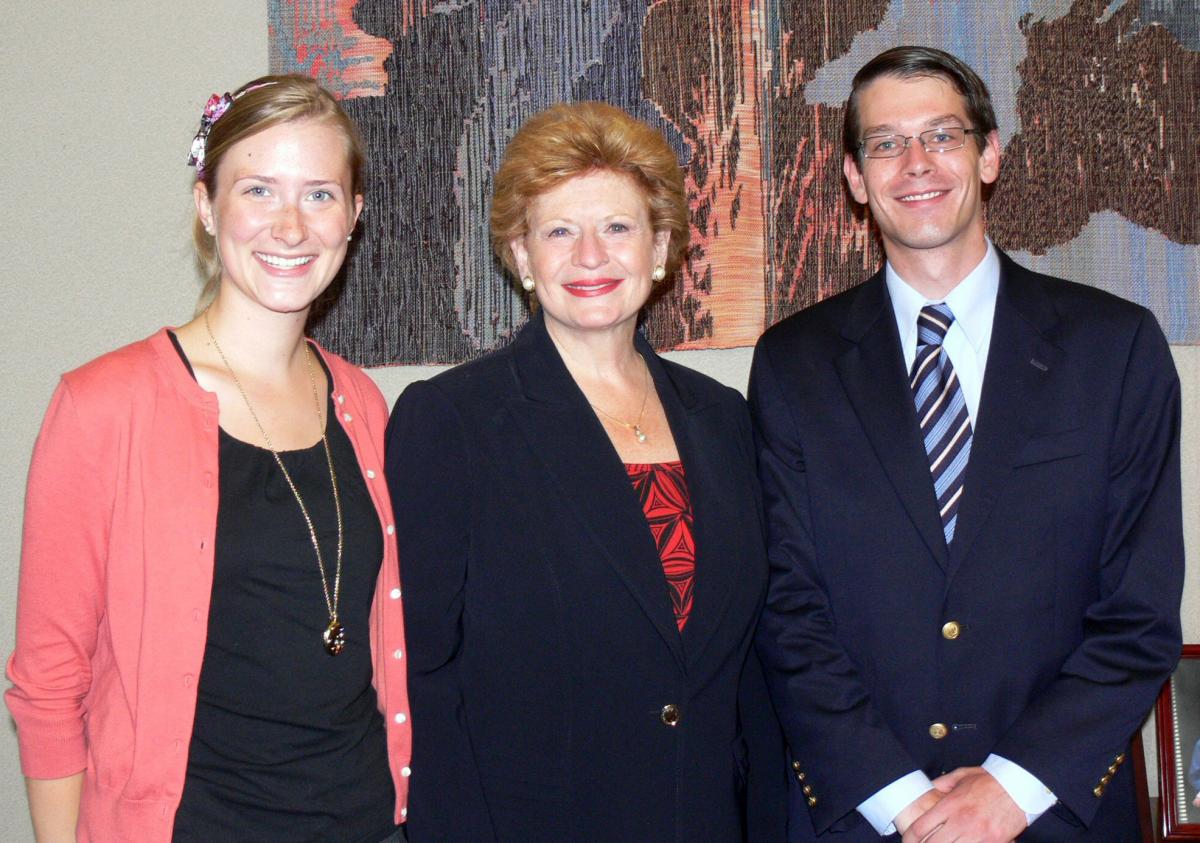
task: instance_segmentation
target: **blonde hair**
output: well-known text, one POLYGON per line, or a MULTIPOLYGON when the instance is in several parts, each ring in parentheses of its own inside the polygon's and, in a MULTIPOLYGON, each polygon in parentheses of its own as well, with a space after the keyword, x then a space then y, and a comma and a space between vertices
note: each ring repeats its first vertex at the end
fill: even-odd
MULTIPOLYGON (((365 153, 357 129, 336 99, 312 79, 301 75, 268 75, 248 82, 236 91, 228 108, 212 125, 205 143, 202 169, 198 169, 197 181, 203 183, 210 197, 215 197, 217 180, 221 162, 226 152, 239 141, 280 124, 304 120, 316 120, 324 122, 342 133, 346 146, 347 164, 352 176, 352 194, 363 194, 365 153)), ((204 282, 197 306, 198 313, 208 306, 216 294, 223 271, 215 237, 207 232, 198 213, 193 221, 193 240, 198 269, 204 282)))
POLYGON ((668 275, 678 266, 686 249, 690 233, 683 175, 676 155, 660 132, 616 107, 602 102, 587 101, 555 105, 527 119, 509 144, 495 178, 490 218, 492 248, 514 278, 519 274, 510 243, 528 232, 527 210, 533 199, 573 178, 597 171, 609 171, 630 176, 646 197, 652 230, 670 232, 666 264, 668 275))

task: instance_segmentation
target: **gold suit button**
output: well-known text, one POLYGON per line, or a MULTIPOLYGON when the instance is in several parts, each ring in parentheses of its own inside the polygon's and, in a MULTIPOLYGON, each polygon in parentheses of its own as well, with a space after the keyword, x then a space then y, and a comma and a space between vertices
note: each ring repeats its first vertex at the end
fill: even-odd
POLYGON ((1114 762, 1118 765, 1122 764, 1125 759, 1125 754, 1121 753, 1115 757, 1114 762))
POLYGON ((802 788, 803 793, 807 796, 811 795, 813 790, 811 785, 806 784, 802 788))
POLYGON ((807 802, 810 807, 815 807, 818 801, 815 796, 810 796, 807 798, 807 802))
POLYGON ((1106 774, 1102 776, 1100 780, 1100 784, 1106 786, 1111 780, 1111 776, 1106 774))
POLYGON ((681 714, 677 705, 673 704, 668 704, 663 707, 660 714, 660 718, 663 723, 670 727, 675 727, 679 722, 681 718, 681 714))
POLYGON ((1108 775, 1112 775, 1116 773, 1119 765, 1113 764, 1108 769, 1108 775))
POLYGON ((792 767, 794 771, 799 772, 801 769, 801 765, 799 761, 792 761, 792 767))
POLYGON ((1094 796, 1098 798, 1102 796, 1104 792, 1104 785, 1097 785, 1092 791, 1094 796))
POLYGON ((797 771, 797 779, 802 782, 806 780, 806 774, 802 771, 797 771))
POLYGON ((955 621, 949 621, 943 625, 942 630, 943 637, 948 640, 954 640, 958 638, 961 632, 960 625, 955 621))
POLYGON ((934 723, 929 728, 929 733, 932 738, 936 740, 940 740, 946 737, 949 731, 947 726, 942 723, 934 723))

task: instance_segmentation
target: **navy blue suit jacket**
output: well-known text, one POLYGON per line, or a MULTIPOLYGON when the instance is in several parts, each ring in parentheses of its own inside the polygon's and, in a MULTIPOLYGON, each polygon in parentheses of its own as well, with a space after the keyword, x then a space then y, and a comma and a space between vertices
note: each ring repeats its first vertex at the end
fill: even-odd
POLYGON ((890 782, 916 768, 935 776, 999 753, 1038 777, 1060 800, 1021 840, 1137 840, 1131 766, 1123 764, 1127 746, 1181 652, 1179 612, 1183 572, 1179 451, 1179 385, 1167 344, 1148 311, 1101 291, 1030 272, 1001 255, 1001 279, 979 411, 954 542, 946 548, 883 273, 774 326, 757 345, 750 387, 769 533, 770 585, 757 643, 796 770, 812 792, 793 781, 789 840, 879 840, 855 806, 890 782), (954 639, 941 631, 952 620, 959 626, 954 639), (930 734, 938 722, 949 730, 940 740, 930 734))
MULTIPOLYGON (((741 696, 749 728, 772 729, 765 684, 757 696, 743 673, 766 588, 767 564, 750 420, 742 396, 710 379, 659 357, 638 337, 682 459, 693 507, 696 562, 694 606, 682 636, 678 631, 657 548, 621 460, 546 333, 542 318, 536 315, 508 347, 408 388, 396 404, 389 430, 387 459, 403 579, 414 748, 408 826, 413 843, 620 841, 742 841, 747 742, 739 732, 739 681, 752 688, 741 696), (679 708, 679 723, 667 726, 661 715, 667 704, 679 708)), ((755 768, 779 784, 776 802, 750 818, 758 829, 773 809, 782 829, 786 789, 781 746, 774 764, 755 768)), ((761 829, 753 839, 780 839, 761 829)))

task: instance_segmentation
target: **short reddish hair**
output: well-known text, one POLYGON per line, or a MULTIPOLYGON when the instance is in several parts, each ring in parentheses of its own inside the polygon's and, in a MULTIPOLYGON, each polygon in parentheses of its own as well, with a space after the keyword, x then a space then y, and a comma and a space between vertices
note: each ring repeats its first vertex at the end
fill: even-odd
POLYGON ((651 227, 656 232, 670 232, 666 268, 669 274, 677 267, 688 244, 690 231, 682 170, 676 154, 659 131, 616 107, 602 102, 584 101, 555 105, 527 119, 507 147, 494 183, 490 222, 492 247, 506 268, 516 277, 518 273, 510 242, 528 232, 527 212, 533 199, 575 177, 600 170, 629 175, 646 197, 651 227))

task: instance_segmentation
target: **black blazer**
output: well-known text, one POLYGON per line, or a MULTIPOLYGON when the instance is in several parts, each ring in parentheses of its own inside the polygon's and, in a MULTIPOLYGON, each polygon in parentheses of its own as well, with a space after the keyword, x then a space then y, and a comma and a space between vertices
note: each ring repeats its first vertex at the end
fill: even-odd
MULTIPOLYGON (((638 337, 677 444, 690 491, 697 553, 694 605, 683 635, 678 632, 657 549, 623 465, 546 333, 542 318, 536 315, 508 347, 408 388, 396 403, 388 433, 387 471, 395 510, 404 592, 414 748, 408 827, 413 843, 612 841, 741 841, 746 750, 739 729, 739 683, 765 591, 767 567, 749 417, 742 397, 704 376, 661 359, 638 337), (665 723, 665 706, 678 708, 678 724, 665 723)), ((742 698, 762 707, 753 720, 757 729, 770 720, 765 693, 742 698)), ((783 813, 783 773, 779 774, 778 815, 783 813)))
POLYGON ((1180 387, 1164 336, 1147 310, 1097 290, 1030 272, 1001 255, 1001 279, 979 411, 954 542, 945 544, 883 273, 774 327, 758 343, 749 400, 760 439, 760 466, 770 537, 771 581, 757 642, 793 758, 811 793, 794 779, 790 840, 877 841, 879 836, 855 811, 860 802, 906 772, 920 768, 931 776, 999 754, 1021 765, 1048 786, 1060 800, 1021 840, 1136 840, 1137 825, 1127 747, 1180 654, 1179 610, 1183 573, 1179 455, 1180 387), (949 730, 943 738, 930 732, 939 722, 949 730))

